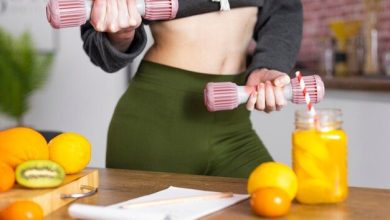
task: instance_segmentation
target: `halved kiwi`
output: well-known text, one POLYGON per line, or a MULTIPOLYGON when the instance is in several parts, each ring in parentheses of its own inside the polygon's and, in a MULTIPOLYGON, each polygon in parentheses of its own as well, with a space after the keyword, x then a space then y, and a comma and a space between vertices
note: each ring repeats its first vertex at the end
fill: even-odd
POLYGON ((64 169, 61 166, 54 162, 49 160, 31 160, 24 162, 17 166, 15 173, 16 177, 16 181, 21 185, 30 188, 49 188, 59 186, 63 182, 65 175, 64 169))

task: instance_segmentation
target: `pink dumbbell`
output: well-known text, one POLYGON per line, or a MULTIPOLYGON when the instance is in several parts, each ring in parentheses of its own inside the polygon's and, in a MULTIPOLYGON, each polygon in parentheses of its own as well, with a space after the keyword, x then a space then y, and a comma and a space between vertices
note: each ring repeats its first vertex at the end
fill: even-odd
MULTIPOLYGON (((89 19, 91 10, 93 4, 93 0, 49 0, 46 7, 46 13, 48 21, 53 28, 59 28, 76 27, 81 25, 85 23, 89 19)), ((178 7, 178 0, 137 0, 136 5, 138 11, 144 19, 149 20, 169 20, 175 18, 177 13, 178 7)))
MULTIPOLYGON (((239 86, 234 83, 228 82, 218 82, 216 83, 212 82, 207 84, 204 93, 204 98, 205 104, 209 112, 226 110, 230 110, 237 107, 241 104, 246 103, 251 93, 257 89, 255 87, 243 86, 239 86)), ((325 92, 324 83, 318 75, 311 75, 302 77, 306 86, 306 91, 310 96, 311 101, 314 103, 318 103, 323 99, 325 92)), ((285 98, 293 103, 298 104, 306 104, 305 98, 297 78, 293 78, 289 85, 285 86, 283 90, 285 98)))

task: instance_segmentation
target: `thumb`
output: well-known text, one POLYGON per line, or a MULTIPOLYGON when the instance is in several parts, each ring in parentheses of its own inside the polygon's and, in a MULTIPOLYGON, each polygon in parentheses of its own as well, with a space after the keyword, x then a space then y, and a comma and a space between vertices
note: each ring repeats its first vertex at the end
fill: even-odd
POLYGON ((251 72, 247 80, 246 85, 249 86, 256 86, 261 82, 263 82, 262 78, 263 78, 267 71, 267 69, 263 69, 265 68, 261 69, 257 69, 251 72))
POLYGON ((284 74, 283 75, 276 78, 273 82, 275 86, 280 87, 286 86, 286 85, 290 83, 290 77, 288 75, 284 74))

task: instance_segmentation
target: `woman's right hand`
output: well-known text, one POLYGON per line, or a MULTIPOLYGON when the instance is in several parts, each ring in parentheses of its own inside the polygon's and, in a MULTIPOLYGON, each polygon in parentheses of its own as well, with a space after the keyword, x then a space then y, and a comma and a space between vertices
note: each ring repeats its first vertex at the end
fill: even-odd
POLYGON ((286 106, 287 102, 284 96, 283 91, 283 87, 290 83, 290 77, 285 73, 275 70, 264 68, 253 70, 253 72, 249 75, 246 85, 249 86, 257 86, 257 92, 252 94, 249 99, 246 106, 248 110, 252 110, 255 108, 260 111, 263 111, 267 113, 277 110, 278 111, 282 109, 282 107, 286 106))
POLYGON ((127 50, 131 43, 134 37, 135 31, 141 24, 142 20, 141 16, 137 10, 136 5, 136 0, 94 0, 93 5, 91 12, 91 17, 90 22, 96 31, 101 32, 106 32, 108 38, 114 47, 123 52, 127 50))

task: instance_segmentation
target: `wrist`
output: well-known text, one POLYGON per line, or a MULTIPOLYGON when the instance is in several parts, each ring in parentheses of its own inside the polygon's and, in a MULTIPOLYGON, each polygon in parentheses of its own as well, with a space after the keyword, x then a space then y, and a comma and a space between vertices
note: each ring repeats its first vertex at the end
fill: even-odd
POLYGON ((262 67, 260 68, 255 69, 250 73, 253 74, 264 74, 270 69, 262 67))
POLYGON ((130 29, 126 30, 127 29, 123 30, 113 33, 106 32, 106 35, 108 39, 112 45, 114 47, 120 51, 122 52, 126 52, 130 46, 134 38, 135 34, 135 29, 130 29))

